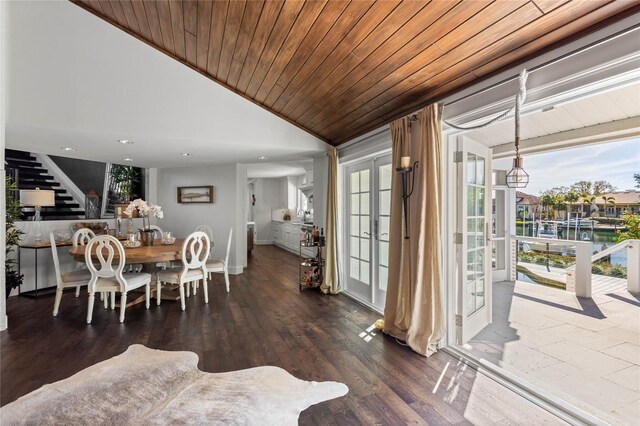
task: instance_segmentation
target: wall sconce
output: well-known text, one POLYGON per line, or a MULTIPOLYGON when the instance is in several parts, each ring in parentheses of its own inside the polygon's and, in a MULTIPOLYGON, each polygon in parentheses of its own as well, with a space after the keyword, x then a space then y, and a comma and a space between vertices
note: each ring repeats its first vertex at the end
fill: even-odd
POLYGON ((417 169, 419 165, 419 161, 415 161, 412 168, 409 156, 403 156, 401 159, 401 163, 400 167, 395 168, 396 172, 400 173, 402 180, 402 192, 405 226, 405 234, 404 239, 409 239, 408 230, 408 198, 413 194, 415 179, 415 169, 417 169), (411 173, 411 187, 409 191, 408 184, 409 176, 411 173))

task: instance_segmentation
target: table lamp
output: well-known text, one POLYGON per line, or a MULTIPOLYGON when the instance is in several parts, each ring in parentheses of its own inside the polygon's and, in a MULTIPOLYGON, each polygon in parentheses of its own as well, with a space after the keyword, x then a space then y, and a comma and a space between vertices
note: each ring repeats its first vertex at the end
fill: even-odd
POLYGON ((35 215, 34 219, 35 223, 35 229, 34 240, 37 244, 42 240, 41 225, 41 207, 46 207, 55 206, 55 192, 52 190, 40 190, 40 188, 36 188, 35 190, 20 190, 20 203, 24 206, 31 207, 35 207, 35 215))

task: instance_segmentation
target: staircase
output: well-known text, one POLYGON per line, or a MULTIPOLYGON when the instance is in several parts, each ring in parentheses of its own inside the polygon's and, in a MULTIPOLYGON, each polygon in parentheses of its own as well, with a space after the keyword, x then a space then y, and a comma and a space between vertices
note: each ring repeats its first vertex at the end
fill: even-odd
MULTIPOLYGON (((17 170, 17 185, 18 189, 33 189, 37 188, 55 191, 55 207, 42 207, 41 212, 42 219, 57 220, 63 220, 84 219, 84 212, 83 207, 76 203, 71 195, 64 189, 41 163, 37 161, 36 157, 27 152, 5 149, 5 168, 8 170, 17 170)), ((28 220, 35 215, 34 209, 26 206, 23 210, 23 220, 28 220)))

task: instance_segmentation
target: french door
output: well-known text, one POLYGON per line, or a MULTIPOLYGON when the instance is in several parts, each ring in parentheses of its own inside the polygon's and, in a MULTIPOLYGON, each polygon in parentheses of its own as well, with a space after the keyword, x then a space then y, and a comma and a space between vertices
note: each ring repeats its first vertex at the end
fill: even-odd
POLYGON ((491 322, 492 258, 491 236, 492 232, 492 206, 491 149, 462 135, 458 140, 456 159, 457 165, 457 264, 458 270, 456 323, 458 344, 463 344, 473 337, 491 322))
POLYGON ((346 240, 344 245, 347 256, 345 264, 346 278, 345 292, 351 296, 370 306, 383 310, 385 301, 388 276, 388 257, 392 167, 390 154, 385 156, 363 161, 346 167, 345 192, 346 224, 345 228, 346 240))

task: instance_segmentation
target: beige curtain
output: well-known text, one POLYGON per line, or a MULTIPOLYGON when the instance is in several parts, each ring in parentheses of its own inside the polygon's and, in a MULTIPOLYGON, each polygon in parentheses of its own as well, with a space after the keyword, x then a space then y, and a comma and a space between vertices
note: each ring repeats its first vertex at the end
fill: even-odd
POLYGON ((415 188, 409 200, 409 239, 404 239, 404 222, 401 179, 400 174, 394 173, 392 179, 389 262, 389 276, 384 315, 385 319, 385 332, 407 342, 413 350, 428 357, 436 351, 437 345, 444 333, 440 275, 441 245, 440 225, 441 221, 441 169, 440 165, 441 131, 437 105, 433 104, 418 112, 417 130, 412 133, 418 136, 412 140, 409 120, 405 117, 391 123, 393 147, 392 155, 393 167, 399 167, 401 156, 411 156, 411 165, 418 160, 420 165, 415 170, 415 188))
POLYGON ((337 230, 338 206, 337 160, 337 148, 330 148, 328 152, 328 170, 327 189, 326 212, 326 221, 325 225, 326 231, 326 261, 325 280, 320 289, 325 293, 330 293, 335 294, 340 291, 338 267, 338 256, 337 243, 338 239, 337 230))

